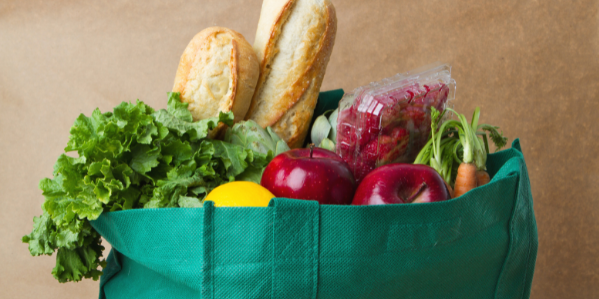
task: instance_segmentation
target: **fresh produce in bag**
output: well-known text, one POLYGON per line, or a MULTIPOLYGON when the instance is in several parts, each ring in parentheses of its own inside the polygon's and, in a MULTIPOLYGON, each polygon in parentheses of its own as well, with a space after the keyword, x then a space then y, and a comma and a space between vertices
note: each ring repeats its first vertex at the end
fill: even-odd
POLYGON ((442 111, 445 107, 447 102, 453 98, 455 93, 455 82, 451 77, 450 66, 446 64, 440 64, 418 70, 396 75, 357 89, 352 93, 346 94, 341 101, 338 108, 336 138, 336 151, 350 166, 358 183, 367 174, 375 168, 382 165, 395 162, 412 162, 420 150, 428 141, 431 128, 431 106, 442 111))
POLYGON ((261 185, 265 187, 278 197, 308 200, 315 200, 322 204, 351 204, 356 188, 355 179, 346 162, 341 159, 338 155, 331 151, 320 148, 314 148, 314 144, 310 144, 310 149, 293 149, 275 157, 266 167, 261 178, 261 185))
POLYGON ((100 235, 89 223, 104 213, 132 209, 173 208, 194 208, 203 206, 204 198, 214 189, 222 185, 228 185, 210 197, 217 206, 265 206, 273 196, 265 189, 258 185, 264 170, 275 154, 290 149, 268 126, 265 130, 252 121, 242 121, 233 125, 234 116, 232 112, 220 112, 218 117, 192 122, 192 116, 187 103, 183 103, 179 93, 169 93, 167 109, 155 110, 140 101, 135 104, 124 102, 115 107, 113 111, 103 113, 97 108, 90 117, 80 114, 70 132, 70 136, 65 152, 77 151, 77 158, 62 154, 55 164, 53 178, 43 178, 39 186, 45 198, 42 208, 42 215, 34 218, 33 231, 22 238, 33 256, 52 255, 56 250, 56 266, 51 272, 59 282, 78 281, 84 278, 98 279, 102 273, 98 268, 105 265, 100 235), (219 122, 232 126, 226 130, 224 140, 208 139, 209 131, 217 128, 219 122), (236 187, 245 198, 238 196, 231 201, 227 198, 236 187))
POLYGON ((476 107, 470 123, 466 120, 466 116, 449 108, 441 112, 431 107, 431 137, 415 159, 414 164, 420 164, 429 165, 437 171, 443 178, 452 197, 457 197, 479 186, 487 184, 491 179, 486 169, 487 159, 489 151, 487 132, 497 151, 507 144, 507 138, 499 131, 499 127, 488 124, 479 124, 480 108, 476 107), (446 111, 452 112, 459 120, 449 119, 441 122, 446 111))

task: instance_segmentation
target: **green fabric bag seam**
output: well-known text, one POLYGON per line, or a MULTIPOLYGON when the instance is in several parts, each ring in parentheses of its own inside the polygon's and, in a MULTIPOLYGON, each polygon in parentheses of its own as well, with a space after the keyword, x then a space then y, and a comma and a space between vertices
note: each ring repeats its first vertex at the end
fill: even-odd
MULTIPOLYGON (((529 209, 532 213, 528 219, 528 223, 527 228, 529 238, 528 239, 528 248, 526 264, 527 264, 524 277, 526 283, 522 289, 521 299, 523 298, 526 290, 528 289, 528 296, 530 296, 530 285, 532 281, 534 273, 534 262, 531 268, 530 266, 534 254, 536 260, 536 249, 533 254, 532 250, 533 246, 533 236, 537 228, 535 221, 534 212, 534 203, 532 200, 532 191, 530 185, 530 179, 528 179, 528 187, 531 198, 526 203, 529 209), (529 275, 532 276, 528 279, 529 275)), ((514 142, 514 148, 516 146, 521 155, 523 163, 522 166, 528 178, 528 172, 526 164, 524 160, 524 156, 522 152, 520 142, 518 138, 514 142)), ((538 248, 538 244, 534 247, 538 248)), ((538 240, 538 235, 536 239, 538 240)))
MULTIPOLYGON (((532 221, 533 217, 529 217, 528 225, 525 227, 527 227, 528 237, 528 247, 526 263, 527 267, 525 269, 524 277, 526 283, 528 277, 529 269, 528 265, 530 264, 531 259, 532 235, 530 230, 532 229, 532 221)), ((524 159, 523 154, 520 149, 520 151, 522 158, 523 164, 522 166, 525 170, 528 174, 526 164, 524 163, 524 159)), ((524 294, 527 286, 523 286, 521 292, 520 298, 524 298, 524 294)), ((529 210, 534 211, 530 201, 526 201, 528 202, 526 204, 529 209, 529 210)), ((520 147, 519 140, 517 140, 518 144, 518 147, 520 147)), ((518 185, 518 189, 520 189, 520 185, 518 185)))
MULTIPOLYGON (((517 195, 516 203, 513 210, 512 215, 510 218, 510 241, 509 243, 510 249, 508 252, 506 259, 509 257, 512 252, 513 238, 515 234, 515 230, 516 230, 514 221, 515 221, 516 208, 518 204, 518 201, 520 201, 520 180, 523 180, 519 177, 523 174, 520 172, 518 175, 519 180, 516 193, 517 195)), ((513 259, 510 259, 506 261, 506 268, 513 263, 513 259)), ((518 298, 522 298, 524 295, 524 288, 522 288, 522 291, 518 297, 518 298)), ((530 254, 530 241, 529 239, 528 246, 528 254, 530 254)), ((528 255, 526 259, 528 265, 528 255)), ((528 271, 528 267, 527 267, 525 271, 528 271)), ((524 277, 526 277, 526 273, 525 272, 524 277)), ((503 269, 501 272, 502 272, 503 275, 503 269)))
MULTIPOLYGON (((517 201, 514 205, 510 214, 510 219, 508 223, 509 234, 508 247, 500 272, 498 276, 494 294, 494 299, 498 299, 499 293, 499 289, 501 280, 509 264, 510 256, 511 251, 512 253, 512 249, 514 234, 514 228, 512 223, 517 206, 517 201)), ((514 158, 509 158, 504 164, 504 166, 507 162, 514 158)), ((519 182, 517 187, 519 190, 519 182)), ((518 196, 518 192, 516 192, 516 196, 518 196)))
POLYGON ((210 281, 211 285, 210 291, 211 289, 210 299, 214 298, 214 289, 215 291, 214 280, 213 268, 214 262, 214 253, 215 243, 214 238, 215 240, 214 233, 214 215, 213 206, 211 207, 212 211, 210 219, 210 238, 211 242, 210 259, 210 266, 211 264, 209 276, 211 277, 210 281))
MULTIPOLYGON (((528 277, 530 261, 531 261, 532 238, 531 230, 533 226, 532 220, 534 216, 533 213, 533 217, 529 217, 528 224, 526 227, 528 244, 527 248, 526 265, 524 275, 524 280, 526 283, 528 277)), ((521 175, 523 174, 523 170, 527 173, 527 169, 522 151, 520 145, 519 139, 516 139, 513 143, 513 147, 519 152, 518 159, 521 160, 519 176, 520 180, 517 188, 518 188, 517 192, 518 196, 517 201, 521 201, 521 197, 519 195, 521 191, 521 175)), ((534 210, 529 199, 525 204, 529 212, 534 210)), ((521 292, 519 298, 524 298, 524 294, 526 290, 526 285, 521 287, 521 292)), ((510 220, 510 226, 512 223, 513 219, 510 220)), ((514 208, 514 212, 517 205, 517 202, 514 208)), ((513 228, 509 231, 513 232, 513 228)), ((511 238, 510 241, 511 244, 511 238)))
POLYGON ((320 226, 320 206, 318 205, 315 211, 312 212, 312 225, 313 223, 312 232, 312 261, 313 265, 312 266, 312 299, 317 298, 318 290, 318 285, 319 265, 320 261, 319 257, 320 253, 320 232, 319 234, 320 226))
POLYGON ((214 298, 214 288, 213 269, 212 271, 214 254, 213 255, 214 243, 213 216, 214 207, 212 202, 210 201, 204 203, 204 214, 202 236, 204 240, 203 245, 203 257, 202 276, 201 298, 212 299, 214 298))
MULTIPOLYGON (((519 149, 520 146, 518 138, 513 142, 511 150, 516 152, 517 155, 505 161, 504 165, 513 159, 519 160, 520 167, 519 171, 511 172, 518 176, 518 181, 516 193, 516 201, 512 209, 509 222, 509 227, 510 237, 508 241, 508 250, 498 277, 495 292, 494 299, 500 299, 499 294, 500 282, 501 282, 505 272, 512 263, 512 259, 510 255, 513 254, 515 229, 514 220, 517 208, 518 202, 520 199, 521 185, 522 165, 525 165, 525 161, 522 153, 519 149)), ((532 242, 531 238, 527 238, 528 240, 526 263, 526 266, 530 264, 532 242)), ((529 267, 526 267, 524 275, 525 281, 528 276, 529 267)), ((525 289, 523 286, 519 298, 524 298, 524 293, 525 289)), ((532 224, 532 218, 530 219, 527 227, 530 228, 532 224)))
MULTIPOLYGON (((522 290, 522 297, 524 297, 524 293, 527 288, 528 288, 528 292, 530 293, 530 284, 532 283, 533 275, 534 275, 534 268, 535 266, 533 262, 532 268, 531 267, 527 267, 526 269, 525 276, 526 285, 522 290), (531 269, 533 270, 533 271, 528 271, 531 269), (529 278, 528 280, 529 276, 530 274, 530 280, 529 278)), ((527 262, 528 266, 531 264, 532 260, 533 252, 532 250, 533 244, 532 240, 529 240, 529 246, 528 251, 527 262)), ((534 225, 535 229, 537 225, 533 223, 533 218, 532 216, 529 222, 529 227, 531 227, 534 225)), ((536 251, 534 252, 535 258, 536 261, 536 251)), ((533 238, 528 238, 531 239, 533 238)))
MULTIPOLYGON (((530 239, 532 238, 527 238, 529 239, 527 248, 527 252, 526 265, 524 275, 525 281, 527 281, 529 269, 528 265, 530 264, 531 252, 532 243, 530 239)), ((521 289, 521 291, 520 298, 524 298, 525 289, 527 289, 523 286, 521 289)), ((529 224, 531 224, 530 221, 529 224)))
POLYGON ((274 198, 269 201, 268 208, 271 208, 272 220, 273 225, 272 234, 271 246, 272 250, 271 258, 272 262, 271 269, 271 279, 270 298, 273 299, 275 298, 275 288, 276 284, 275 280, 276 274, 276 237, 277 233, 276 228, 276 199, 278 198, 274 198))
POLYGON ((271 278, 270 299, 274 299, 275 293, 275 288, 276 284, 275 280, 276 274, 275 276, 276 270, 276 234, 277 236, 276 227, 276 214, 275 201, 275 197, 269 201, 268 208, 274 208, 271 210, 272 214, 272 222, 273 224, 271 245, 272 251, 271 258, 272 262, 271 269, 271 278))

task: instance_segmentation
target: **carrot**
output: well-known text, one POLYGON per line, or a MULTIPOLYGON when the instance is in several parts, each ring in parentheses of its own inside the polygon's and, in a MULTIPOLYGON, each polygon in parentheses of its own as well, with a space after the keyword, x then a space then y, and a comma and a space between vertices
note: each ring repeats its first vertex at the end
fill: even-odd
POLYGON ((489 149, 487 138, 487 132, 498 150, 506 144, 507 139, 498 131, 498 127, 485 124, 479 124, 480 109, 476 106, 471 122, 467 121, 466 117, 450 108, 445 108, 456 115, 458 120, 450 119, 440 123, 445 111, 440 112, 431 107, 431 138, 418 155, 414 163, 428 165, 435 169, 444 180, 452 198, 460 196, 474 188, 486 184, 490 181, 490 177, 486 170, 486 162, 489 149), (452 191, 452 182, 456 182, 452 191))
POLYGON ((476 176, 477 186, 481 186, 486 184, 490 182, 490 177, 487 171, 483 170, 477 170, 476 172, 476 176))
POLYGON ((481 186, 489 182, 490 178, 486 170, 486 165, 487 155, 489 151, 485 132, 489 132, 492 140, 499 148, 506 144, 507 138, 503 137, 497 130, 497 127, 485 124, 478 125, 480 113, 480 109, 476 107, 470 123, 469 124, 465 116, 456 112, 450 108, 446 109, 457 115, 460 123, 457 127, 459 139, 463 150, 463 157, 462 162, 458 168, 457 175, 454 187, 454 196, 458 197, 476 187, 481 186), (483 134, 483 138, 478 137, 483 134))
POLYGON ((455 181, 454 192, 454 197, 458 197, 469 191, 477 186, 476 173, 476 165, 472 163, 461 163, 458 168, 457 176, 455 181))

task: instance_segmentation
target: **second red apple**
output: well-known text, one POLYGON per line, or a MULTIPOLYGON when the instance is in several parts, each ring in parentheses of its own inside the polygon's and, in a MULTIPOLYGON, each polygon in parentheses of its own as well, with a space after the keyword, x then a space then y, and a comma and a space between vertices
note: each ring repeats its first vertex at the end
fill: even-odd
POLYGON ((369 173, 362 181, 357 190, 352 203, 354 205, 374 205, 387 204, 410 203, 422 203, 443 201, 451 198, 444 182, 440 175, 431 167, 425 165, 398 163, 393 163, 382 166, 369 173))

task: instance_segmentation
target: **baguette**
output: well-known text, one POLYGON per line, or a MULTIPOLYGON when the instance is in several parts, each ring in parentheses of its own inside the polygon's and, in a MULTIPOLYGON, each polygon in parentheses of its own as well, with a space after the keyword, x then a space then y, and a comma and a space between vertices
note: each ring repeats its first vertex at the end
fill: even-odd
POLYGON ((335 39, 337 19, 334 7, 329 0, 264 0, 258 25, 254 46, 260 65, 260 75, 246 119, 252 119, 263 127, 271 126, 275 132, 293 148, 301 147, 307 134, 308 129, 316 104, 319 92, 335 39))
MULTIPOLYGON (((201 31, 191 40, 181 56, 173 88, 173 92, 180 92, 182 101, 188 103, 188 107, 195 121, 212 117, 217 117, 220 111, 225 112, 232 111, 234 115, 234 123, 243 120, 248 110, 259 75, 259 64, 254 51, 251 46, 240 33, 223 27, 210 27, 201 31)), ((217 127, 210 132, 210 137, 213 138, 224 133, 226 125, 220 122, 217 127)))

